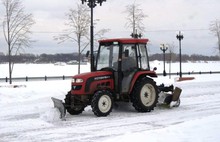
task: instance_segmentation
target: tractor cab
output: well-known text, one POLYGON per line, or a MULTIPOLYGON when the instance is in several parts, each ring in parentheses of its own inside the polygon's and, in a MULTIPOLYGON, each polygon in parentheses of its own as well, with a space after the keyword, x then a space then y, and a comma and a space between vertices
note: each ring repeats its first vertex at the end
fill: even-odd
POLYGON ((150 71, 147 49, 146 44, 147 46, 148 39, 109 39, 105 40, 100 40, 99 42, 100 46, 99 47, 95 65, 95 71, 110 71, 114 73, 115 91, 118 93, 128 93, 130 88, 130 86, 132 83, 132 79, 137 72, 150 71))

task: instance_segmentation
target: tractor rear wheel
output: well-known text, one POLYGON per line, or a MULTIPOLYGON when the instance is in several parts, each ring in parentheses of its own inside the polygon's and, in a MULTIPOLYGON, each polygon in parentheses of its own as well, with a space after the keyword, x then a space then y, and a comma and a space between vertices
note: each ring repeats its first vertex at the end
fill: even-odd
POLYGON ((109 115, 112 110, 113 106, 113 100, 112 93, 110 91, 106 90, 99 90, 101 91, 97 91, 94 95, 92 99, 91 105, 92 109, 92 110, 96 116, 101 117, 109 115))
POLYGON ((133 91, 131 95, 131 100, 135 109, 139 112, 149 112, 155 108, 158 101, 158 90, 156 84, 152 79, 148 78, 144 78, 142 79, 137 81, 135 84, 133 91))

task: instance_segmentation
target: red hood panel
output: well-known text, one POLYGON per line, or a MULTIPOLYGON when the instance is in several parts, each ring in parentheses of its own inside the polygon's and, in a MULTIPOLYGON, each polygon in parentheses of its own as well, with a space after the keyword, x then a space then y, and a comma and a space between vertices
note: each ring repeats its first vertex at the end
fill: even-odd
POLYGON ((112 72, 108 71, 98 71, 94 72, 82 73, 74 76, 71 78, 76 78, 85 79, 98 76, 111 75, 112 75, 112 72))

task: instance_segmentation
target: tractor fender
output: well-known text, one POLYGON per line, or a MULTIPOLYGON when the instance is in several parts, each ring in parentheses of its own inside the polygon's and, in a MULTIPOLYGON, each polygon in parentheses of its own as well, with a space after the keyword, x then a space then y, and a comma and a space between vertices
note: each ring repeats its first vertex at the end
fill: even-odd
POLYGON ((155 71, 139 71, 134 74, 136 75, 134 75, 132 80, 131 83, 129 91, 129 95, 133 89, 134 86, 136 81, 141 78, 147 77, 148 76, 153 77, 157 77, 157 75, 155 71))

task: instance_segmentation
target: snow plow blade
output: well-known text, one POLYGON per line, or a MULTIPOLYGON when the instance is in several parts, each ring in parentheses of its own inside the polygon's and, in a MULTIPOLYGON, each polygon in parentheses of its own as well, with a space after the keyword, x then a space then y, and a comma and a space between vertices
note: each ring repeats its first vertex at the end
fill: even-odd
POLYGON ((183 90, 178 87, 175 87, 175 88, 172 94, 172 100, 170 104, 170 107, 179 107, 180 103, 180 95, 182 91, 183 90))
POLYGON ((180 97, 182 90, 181 88, 177 87, 175 87, 175 90, 173 85, 167 87, 163 84, 157 87, 159 87, 160 94, 159 92, 158 105, 161 106, 166 106, 170 108, 173 107, 179 107, 180 103, 180 97))
POLYGON ((54 104, 54 107, 58 109, 60 112, 60 118, 63 120, 66 114, 66 109, 63 103, 63 101, 52 97, 51 98, 54 104))
POLYGON ((172 101, 178 101, 181 93, 182 91, 183 90, 178 87, 175 87, 173 94, 172 101))

